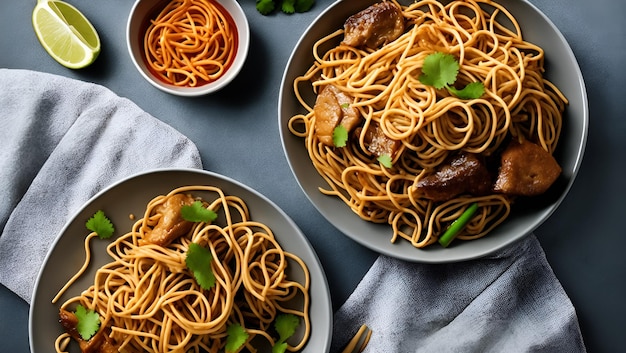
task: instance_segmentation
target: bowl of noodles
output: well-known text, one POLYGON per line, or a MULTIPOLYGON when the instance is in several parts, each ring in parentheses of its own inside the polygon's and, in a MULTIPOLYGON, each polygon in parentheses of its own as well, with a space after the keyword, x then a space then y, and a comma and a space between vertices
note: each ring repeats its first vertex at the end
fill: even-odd
POLYGON ((578 172, 586 144, 588 113, 585 85, 575 57, 564 36, 544 14, 527 1, 509 0, 487 1, 339 1, 327 8, 306 30, 293 50, 283 76, 278 109, 280 134, 286 158, 297 181, 312 204, 331 223, 351 239, 378 252, 409 261, 439 263, 460 261, 487 255, 530 234, 551 215, 566 196, 578 172))
POLYGON ((246 16, 236 0, 137 0, 131 10, 127 23, 127 46, 131 59, 141 75, 153 86, 167 93, 183 96, 200 96, 220 90, 228 84, 238 75, 246 60, 249 47, 249 26, 246 16))
POLYGON ((63 228, 47 255, 36 282, 30 308, 29 323, 30 347, 32 352, 149 352, 223 352, 228 344, 228 351, 248 351, 269 352, 279 344, 291 352, 329 352, 332 330, 332 306, 326 278, 318 258, 305 236, 288 216, 268 199, 252 189, 229 178, 207 171, 188 169, 158 169, 133 175, 110 186, 91 198, 63 228), (279 321, 288 324, 292 331, 288 337, 276 329, 279 321), (87 334, 81 328, 94 325, 94 316, 97 323, 87 334), (104 226, 108 220, 113 228, 104 226))

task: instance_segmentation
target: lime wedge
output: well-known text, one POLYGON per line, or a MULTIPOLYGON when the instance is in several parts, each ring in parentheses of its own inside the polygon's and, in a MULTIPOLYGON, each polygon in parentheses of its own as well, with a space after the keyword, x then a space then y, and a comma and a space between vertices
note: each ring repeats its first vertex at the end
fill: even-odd
POLYGON ((93 63, 99 54, 101 45, 99 37, 94 27, 84 15, 72 5, 61 1, 49 0, 40 0, 34 8, 32 17, 33 27, 38 38, 45 50, 59 63, 69 68, 76 69, 85 67, 93 63))

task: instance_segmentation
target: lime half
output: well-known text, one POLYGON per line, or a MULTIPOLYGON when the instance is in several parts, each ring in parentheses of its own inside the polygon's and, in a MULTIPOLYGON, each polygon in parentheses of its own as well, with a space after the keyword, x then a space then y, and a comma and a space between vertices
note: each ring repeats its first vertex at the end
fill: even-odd
POLYGON ((93 63, 99 54, 101 45, 99 37, 94 27, 84 15, 72 5, 61 1, 47 0, 40 0, 34 8, 32 19, 34 30, 39 40, 48 53, 59 63, 69 68, 76 69, 85 67, 93 63))

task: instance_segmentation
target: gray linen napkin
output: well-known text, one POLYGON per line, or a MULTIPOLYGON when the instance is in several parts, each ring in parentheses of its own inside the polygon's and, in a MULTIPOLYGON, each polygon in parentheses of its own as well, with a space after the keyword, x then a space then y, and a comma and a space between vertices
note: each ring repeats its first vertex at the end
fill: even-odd
POLYGON ((0 282, 29 303, 37 275, 50 246, 66 222, 92 196, 109 184, 141 171, 162 167, 202 167, 197 147, 179 132, 143 111, 128 99, 122 98, 102 86, 54 75, 25 70, 0 69, 0 218, 0 282))
POLYGON ((409 263, 384 256, 380 256, 345 303, 335 314, 333 341, 331 352, 339 352, 356 332, 361 324, 366 324, 374 331, 365 352, 465 352, 585 352, 585 348, 573 305, 555 276, 535 235, 531 235, 490 256, 465 262, 449 264, 429 264, 409 263))

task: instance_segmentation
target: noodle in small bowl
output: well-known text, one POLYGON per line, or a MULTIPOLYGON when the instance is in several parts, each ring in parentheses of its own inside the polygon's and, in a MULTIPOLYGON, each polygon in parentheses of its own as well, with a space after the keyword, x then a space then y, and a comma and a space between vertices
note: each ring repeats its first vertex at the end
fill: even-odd
POLYGON ((293 173, 307 197, 326 219, 353 240, 380 253, 410 261, 437 263, 461 261, 487 255, 528 235, 553 213, 566 196, 580 167, 585 146, 588 126, 587 96, 581 72, 574 55, 565 38, 547 17, 527 1, 509 0, 487 1, 413 0, 389 1, 383 8, 392 3, 401 10, 405 27, 401 34, 381 44, 349 43, 359 35, 346 36, 345 22, 362 29, 348 18, 383 0, 362 2, 336 1, 307 28, 294 49, 285 70, 279 95, 279 126, 284 151, 293 173), (476 193, 465 191, 445 201, 434 200, 418 189, 422 179, 439 171, 448 161, 464 154, 479 155, 491 165, 489 173, 496 172, 502 150, 514 140, 532 141, 548 151, 561 168, 560 174, 546 192, 534 197, 503 196, 493 189, 476 193), (485 90, 479 98, 460 98, 444 88, 436 89, 419 80, 428 54, 450 55, 460 63, 456 90, 477 81, 483 83, 485 90), (437 239, 473 204, 478 204, 478 210, 449 247, 440 246, 437 239), (339 125, 350 124, 357 115, 361 121, 347 132, 347 147, 338 147, 324 125, 317 125, 318 121, 338 121, 328 118, 339 115, 339 125), (386 163, 377 158, 376 143, 382 151, 389 146, 397 146, 386 163))
POLYGON ((249 27, 246 16, 236 0, 137 0, 131 10, 127 24, 127 46, 131 59, 141 75, 153 86, 167 93, 183 96, 200 96, 220 90, 232 81, 239 73, 247 57, 249 45, 249 27))

